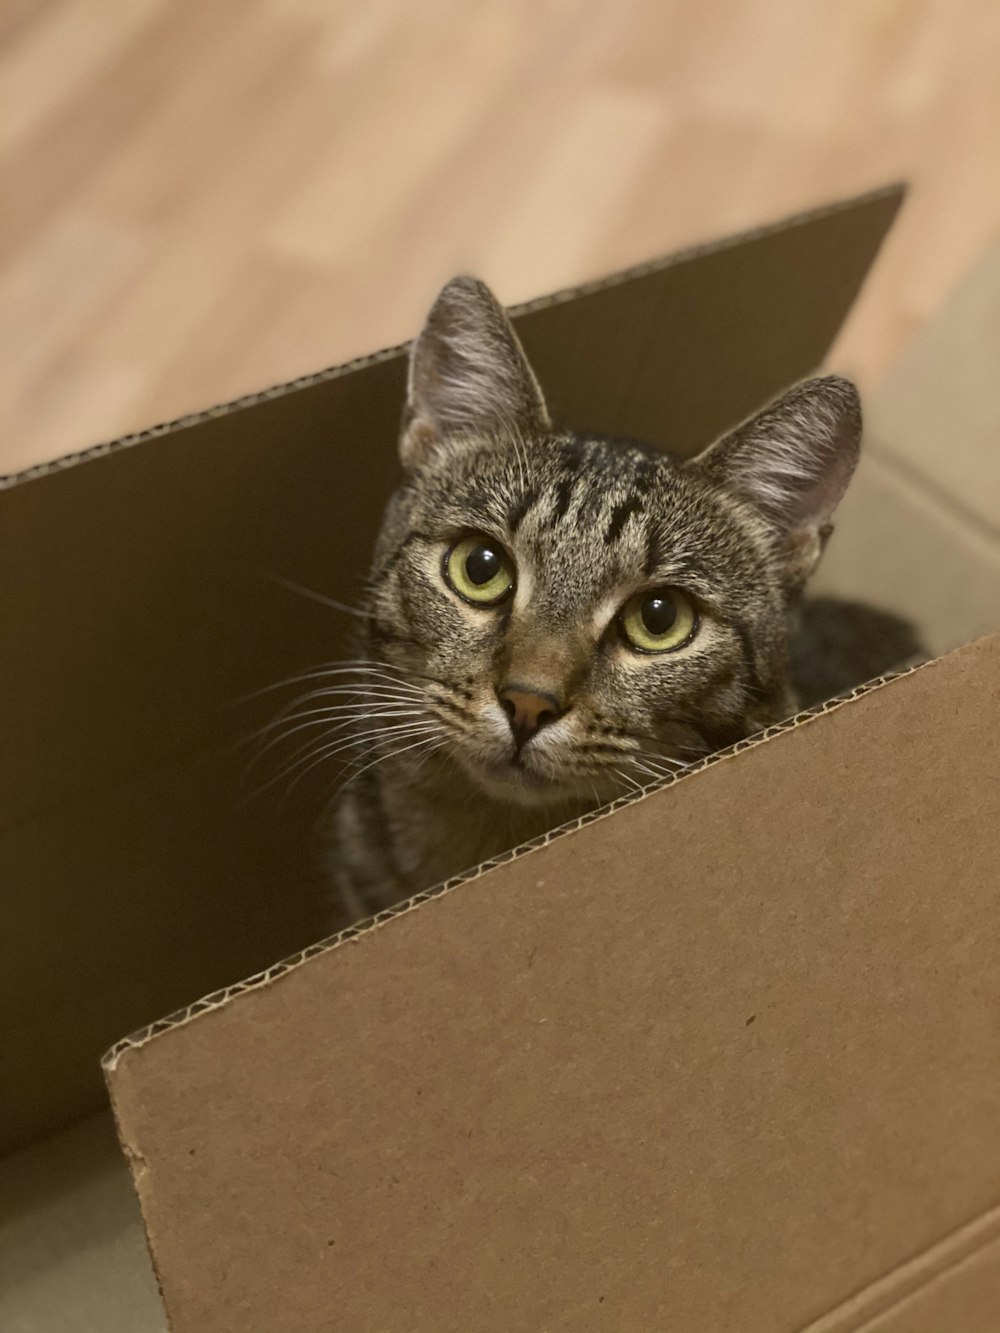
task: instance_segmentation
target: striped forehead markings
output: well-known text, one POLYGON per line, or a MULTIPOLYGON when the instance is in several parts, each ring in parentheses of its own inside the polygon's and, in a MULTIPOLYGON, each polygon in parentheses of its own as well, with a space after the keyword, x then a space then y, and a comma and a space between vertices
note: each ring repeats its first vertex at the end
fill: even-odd
POLYGON ((567 476, 562 478, 556 483, 555 492, 555 499, 551 522, 553 527, 559 523, 566 515, 570 507, 576 480, 575 476, 567 476))
POLYGON ((607 546, 619 538, 628 520, 634 515, 640 515, 643 511, 643 497, 637 493, 633 493, 615 506, 607 526, 604 532, 604 541, 607 546))
POLYGON ((540 496, 538 489, 532 486, 528 486, 517 500, 513 504, 508 512, 507 521, 508 529, 512 535, 516 533, 527 514, 539 500, 540 496))

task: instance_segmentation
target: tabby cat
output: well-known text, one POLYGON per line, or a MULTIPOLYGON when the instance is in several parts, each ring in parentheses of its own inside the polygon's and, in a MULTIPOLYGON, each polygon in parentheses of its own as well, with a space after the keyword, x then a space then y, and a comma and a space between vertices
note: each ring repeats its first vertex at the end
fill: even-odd
POLYGON ((374 555, 360 657, 325 692, 344 699, 328 712, 357 759, 335 809, 333 872, 350 915, 368 915, 790 715, 797 708, 789 673, 790 617, 831 532, 830 521, 858 462, 861 422, 858 394, 850 382, 832 375, 804 382, 690 461, 674 460, 651 447, 556 428, 509 320, 485 284, 460 277, 443 288, 412 351, 400 451, 406 479, 390 500, 374 555))

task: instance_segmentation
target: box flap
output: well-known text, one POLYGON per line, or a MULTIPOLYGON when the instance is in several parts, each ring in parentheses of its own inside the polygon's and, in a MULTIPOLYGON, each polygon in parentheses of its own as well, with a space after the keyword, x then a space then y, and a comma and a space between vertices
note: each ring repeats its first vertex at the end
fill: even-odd
POLYGON ((991 638, 829 709, 596 820, 219 998, 117 1048, 106 1069, 175 1333, 362 1329, 506 1332, 516 1328, 764 1332, 806 1325, 1000 1203, 993 1163, 1000 1151, 1000 879, 1000 731, 1000 637, 991 638))
POLYGON ((996 387, 998 352, 1000 348, 1000 248, 998 244, 976 264, 941 310, 922 329, 873 397, 868 414, 871 429, 880 446, 895 462, 916 471, 931 484, 942 501, 964 525, 1000 543, 1000 394, 996 387))
MULTIPOLYGON (((310 826, 317 809, 275 811, 242 801, 246 757, 229 744, 250 734, 270 705, 232 706, 252 691, 345 652, 344 621, 267 580, 272 573, 350 602, 361 584, 381 510, 396 476, 395 441, 402 397, 404 350, 397 349, 16 477, 0 493, 0 575, 5 647, 0 663, 0 872, 5 884, 0 925, 0 1070, 17 1069, 17 1078, 0 1078, 0 1147, 54 1129, 100 1103, 96 1055, 115 1035, 319 935, 324 930, 310 826)), ((900 203, 894 188, 659 262, 521 308, 517 323, 557 412, 580 426, 609 427, 692 449, 822 360, 900 203)))
POLYGON ((1000 246, 982 260, 917 337, 887 377, 865 400, 865 446, 861 464, 838 514, 837 523, 851 540, 834 540, 812 586, 813 591, 849 597, 865 596, 873 605, 891 608, 914 623, 930 653, 943 653, 1000 626, 1000 400, 995 369, 1000 357, 1000 246))
MULTIPOLYGON (((229 708, 241 695, 331 651, 330 615, 307 617, 299 601, 267 587, 266 574, 284 575, 351 602, 367 573, 373 534, 397 473, 396 442, 402 403, 405 349, 395 349, 12 478, 0 500, 0 552, 8 649, 0 665, 0 696, 20 702, 3 720, 0 820, 8 825, 240 729, 229 708)), ((820 363, 858 290, 902 197, 894 188, 699 249, 524 306, 516 314, 519 330, 555 414, 577 426, 635 436, 690 453, 820 363)))

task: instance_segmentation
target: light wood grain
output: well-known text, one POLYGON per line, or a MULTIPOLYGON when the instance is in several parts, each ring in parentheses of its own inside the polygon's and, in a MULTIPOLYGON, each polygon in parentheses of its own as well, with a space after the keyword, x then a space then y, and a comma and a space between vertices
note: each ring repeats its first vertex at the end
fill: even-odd
POLYGON ((988 0, 560 0, 551 3, 364 0, 4 0, 0 13, 0 470, 11 470, 409 337, 438 284, 460 268, 483 274, 509 302, 905 175, 915 193, 838 351, 838 363, 872 381, 1000 229, 1000 4, 988 0))

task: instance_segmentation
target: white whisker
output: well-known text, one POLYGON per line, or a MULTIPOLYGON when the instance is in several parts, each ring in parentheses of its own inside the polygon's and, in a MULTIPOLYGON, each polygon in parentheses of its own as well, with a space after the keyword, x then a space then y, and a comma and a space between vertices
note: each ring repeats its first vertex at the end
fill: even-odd
POLYGON ((337 661, 325 664, 266 686, 243 697, 244 702, 292 685, 315 679, 328 678, 350 674, 371 675, 401 689, 416 690, 420 688, 408 680, 392 676, 383 664, 357 663, 346 663, 337 661))
POLYGON ((370 619, 370 613, 358 608, 329 597, 286 578, 268 571, 264 571, 264 577, 277 584, 306 598, 317 602, 331 609, 363 619, 370 619))
POLYGON ((627 760, 629 766, 657 782, 661 781, 683 771, 689 764, 665 755, 654 755, 647 751, 639 750, 630 755, 627 760))
POLYGON ((345 740, 341 738, 330 740, 321 737, 315 742, 310 742, 260 789, 265 790, 299 770, 292 787, 317 765, 359 745, 367 749, 377 748, 380 741, 400 740, 425 731, 440 735, 440 728, 429 722, 403 723, 388 727, 380 727, 345 740))
POLYGON ((439 740, 436 736, 431 736, 425 739, 419 740, 400 749, 395 749, 371 761, 358 770, 350 774, 349 781, 354 781, 369 769, 389 758, 397 758, 401 755, 421 746, 426 746, 433 743, 435 748, 439 748, 446 743, 447 737, 439 740))
MULTIPOLYGON (((303 730, 330 724, 332 734, 368 720, 428 716, 423 709, 398 709, 387 705, 381 708, 373 708, 369 706, 360 706, 346 717, 340 717, 339 710, 319 709, 291 715, 282 721, 297 722, 266 741, 258 750, 258 759, 274 747, 286 742, 291 736, 303 730), (299 718, 307 718, 311 720, 295 721, 299 718)), ((273 723, 257 734, 262 739, 277 723, 273 723)))
POLYGON ((394 692, 378 687, 374 690, 359 690, 352 687, 331 686, 311 691, 297 696, 282 708, 261 731, 266 731, 293 717, 302 706, 326 698, 336 698, 342 694, 348 696, 348 701, 341 704, 332 702, 328 707, 332 710, 364 709, 367 705, 374 709, 380 706, 416 707, 422 704, 426 696, 421 692, 410 695, 398 695, 394 692))
POLYGON ((612 770, 612 772, 616 777, 627 783, 632 790, 637 793, 641 793, 643 789, 640 783, 639 783, 628 774, 618 769, 612 770))
POLYGON ((323 706, 332 709, 344 709, 386 706, 420 706, 426 697, 422 693, 414 695, 400 695, 388 690, 364 691, 346 687, 327 687, 307 692, 297 696, 281 709, 267 726, 273 726, 302 706, 323 699, 336 700, 346 695, 343 702, 333 702, 323 706))

